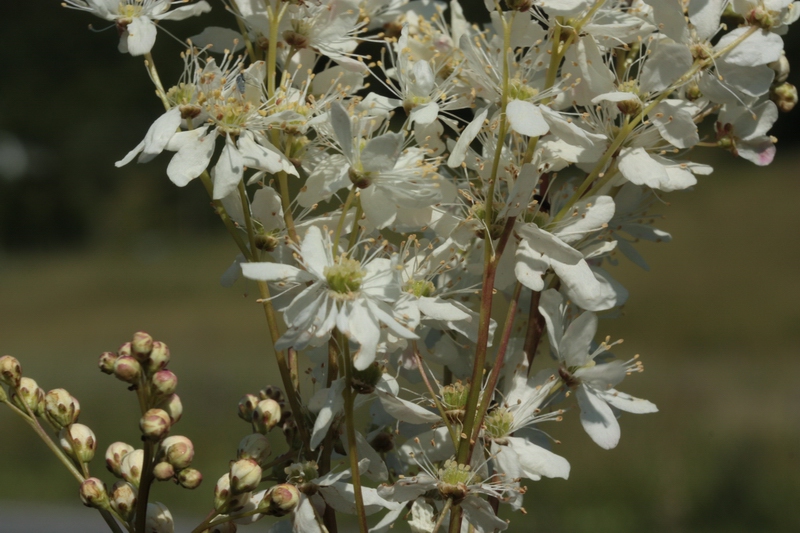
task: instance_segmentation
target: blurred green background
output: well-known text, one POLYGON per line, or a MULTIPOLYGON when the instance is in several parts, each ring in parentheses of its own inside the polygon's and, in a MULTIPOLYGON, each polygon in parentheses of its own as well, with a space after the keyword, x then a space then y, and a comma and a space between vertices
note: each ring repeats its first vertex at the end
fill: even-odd
MULTIPOLYGON (((266 327, 255 301, 255 287, 242 283, 224 290, 217 281, 237 252, 215 218, 199 182, 178 190, 163 173, 168 158, 115 170, 113 164, 138 142, 161 110, 140 60, 117 53, 114 29, 98 34, 85 30, 89 22, 101 29, 103 22, 43 1, 18 3, 0 19, 0 41, 6 53, 0 85, 0 352, 14 355, 45 390, 64 386, 82 402, 81 421, 96 430, 102 451, 112 440, 136 441, 137 405, 120 381, 96 371, 96 356, 127 341, 134 330, 146 330, 170 346, 186 413, 175 431, 192 437, 198 450, 196 464, 207 480, 195 493, 165 484, 156 486, 155 498, 167 502, 176 514, 201 514, 210 504, 213 485, 249 428, 234 415, 238 397, 280 380, 268 356, 266 327)), ((781 139, 775 164, 763 170, 724 154, 697 152, 717 169, 691 192, 668 195, 661 227, 672 233, 675 242, 641 247, 652 269, 648 274, 625 262, 611 273, 632 292, 621 319, 601 322, 599 333, 626 339, 616 353, 625 358, 641 352, 647 371, 626 380, 621 389, 657 403, 658 415, 623 415, 620 447, 607 452, 590 443, 574 415, 549 431, 564 443, 556 450, 573 464, 570 481, 547 480, 531 484, 526 497, 527 517, 513 516, 512 531, 569 532, 771 532, 800 530, 796 505, 800 500, 800 352, 800 183, 794 114, 789 114, 773 132, 781 139)), ((24 423, 0 407, 0 502, 45 510, 51 504, 78 503, 75 484, 24 423)), ((166 84, 177 77, 180 46, 161 31, 154 54, 166 84)), ((213 19, 230 25, 217 1, 215 16, 164 25, 184 38, 194 34, 213 19)), ((111 482, 99 458, 92 471, 111 482)))

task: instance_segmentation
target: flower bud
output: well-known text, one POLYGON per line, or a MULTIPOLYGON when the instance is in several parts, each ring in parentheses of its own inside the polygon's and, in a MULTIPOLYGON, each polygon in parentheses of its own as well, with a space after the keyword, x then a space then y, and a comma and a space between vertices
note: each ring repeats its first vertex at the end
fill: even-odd
POLYGON ((138 487, 140 482, 143 465, 144 454, 144 450, 140 449, 136 449, 123 457, 120 468, 120 473, 124 480, 130 483, 136 487, 138 487))
POLYGON ((369 394, 375 391, 375 386, 380 380, 383 374, 382 369, 378 363, 374 362, 365 369, 363 370, 353 370, 352 386, 355 391, 360 394, 369 394))
POLYGON ((775 73, 775 77, 772 83, 778 85, 787 81, 790 71, 790 65, 788 59, 786 58, 785 51, 781 51, 781 55, 779 59, 773 62, 768 64, 768 67, 772 69, 775 73))
POLYGON ((524 13, 528 12, 531 8, 533 3, 532 0, 505 0, 505 3, 509 10, 510 11, 518 11, 524 13))
POLYGON ((207 530, 206 529, 206 533, 236 533, 237 529, 237 525, 232 522, 226 522, 213 526, 207 530))
POLYGON ((154 394, 161 396, 169 396, 173 394, 177 386, 177 376, 172 372, 168 370, 161 370, 152 374, 150 382, 151 382, 151 389, 154 394))
POLYGON ((77 421, 80 411, 80 403, 64 389, 55 389, 48 392, 45 396, 45 415, 50 422, 58 428, 62 428, 71 424, 77 421))
POLYGON ((95 435, 90 428, 82 424, 72 424, 71 426, 63 428, 59 431, 60 446, 68 455, 80 463, 87 463, 91 461, 94 456, 97 444, 95 435))
POLYGON ((108 446, 105 456, 106 465, 109 471, 117 477, 122 477, 121 470, 121 464, 124 457, 129 453, 134 451, 133 447, 123 442, 115 442, 108 446))
POLYGON ((166 344, 160 341, 156 341, 152 343, 152 348, 147 361, 147 366, 148 372, 153 373, 166 367, 170 360, 170 351, 166 344))
POLYGON ((105 352, 101 354, 98 362, 98 366, 101 371, 106 374, 114 374, 114 367, 115 363, 119 356, 112 352, 105 352))
POLYGON ((107 509, 109 506, 109 500, 105 486, 101 480, 91 477, 82 482, 80 486, 80 498, 85 506, 101 509, 107 509))
POLYGON ((259 401, 259 398, 251 394, 246 394, 239 400, 238 407, 238 411, 239 417, 249 423, 253 421, 253 414, 259 401))
POLYGON ((290 513, 296 509, 300 501, 300 492, 296 486, 288 484, 280 484, 275 486, 270 490, 269 495, 270 501, 268 514, 274 516, 283 516, 290 513))
POLYGON ((176 424, 180 420, 183 410, 181 400, 177 394, 172 394, 159 402, 156 407, 165 411, 169 416, 172 425, 176 424))
POLYGON ((129 521, 134 517, 137 498, 137 491, 131 484, 124 481, 118 481, 113 485, 110 500, 111 506, 123 520, 129 521))
POLYGON ((283 394, 282 390, 278 387, 271 385, 269 385, 263 389, 259 390, 259 395, 260 399, 272 399, 279 403, 283 403, 283 394))
POLYGON ((153 338, 148 334, 142 331, 134 333, 134 335, 131 344, 131 349, 132 355, 140 362, 145 362, 152 351, 153 345, 153 338))
POLYGON ((119 348, 118 353, 119 356, 133 356, 132 345, 131 347, 131 342, 126 342, 119 348))
POLYGON ((191 468, 185 468, 178 473, 177 476, 178 481, 181 486, 188 489, 196 489, 201 483, 203 478, 201 473, 197 469, 191 468))
POLYGON ((172 515, 166 506, 159 502, 147 503, 147 509, 145 531, 148 533, 174 533, 174 524, 172 515))
POLYGON ((44 399, 45 393, 38 385, 35 380, 23 376, 19 381, 16 391, 12 392, 12 400, 17 407, 26 413, 28 407, 35 416, 41 416, 44 410, 44 399))
POLYGON ((1 382, 7 385, 12 389, 16 389, 20 385, 20 381, 22 377, 21 366, 17 359, 9 355, 0 356, 0 382, 1 382))
POLYGON ((0 387, 0 403, 3 403, 8 401, 8 396, 5 390, 1 384, 0 387))
POLYGON ((143 435, 147 439, 157 441, 162 439, 167 436, 171 425, 170 417, 168 413, 161 409, 154 408, 149 410, 141 417, 139 425, 143 435))
POLYGON ((241 459, 232 463, 230 471, 230 484, 231 492, 236 495, 253 491, 261 483, 262 470, 256 461, 249 459, 241 459))
POLYGON ((265 399, 258 403, 254 412, 252 420, 256 431, 265 434, 278 424, 281 419, 281 407, 275 400, 269 399, 265 399))
POLYGON ((181 436, 169 436, 162 443, 161 449, 164 450, 164 459, 176 468, 176 470, 181 470, 190 466, 194 456, 194 448, 192 443, 187 437, 181 436))
POLYGON ((142 368, 140 363, 136 359, 131 356, 120 356, 115 360, 113 372, 116 377, 121 380, 128 383, 135 384, 137 383, 142 372, 142 368))
POLYGON ((271 454, 271 450, 270 443, 267 437, 259 433, 253 433, 245 437, 240 441, 237 454, 237 459, 249 459, 253 460, 260 465, 264 465, 267 459, 271 454))
POLYGON ((173 478, 175 474, 175 470, 173 466, 169 463, 164 461, 159 463, 154 466, 153 470, 154 478, 160 481, 165 481, 173 478))
POLYGON ((214 509, 221 514, 228 514, 236 511, 242 508, 249 498, 247 494, 233 495, 231 491, 230 480, 230 474, 224 474, 216 483, 214 493, 214 509))
POLYGON ((798 92, 795 86, 789 83, 784 83, 772 89, 770 96, 772 100, 782 112, 789 112, 794 108, 798 101, 798 92))

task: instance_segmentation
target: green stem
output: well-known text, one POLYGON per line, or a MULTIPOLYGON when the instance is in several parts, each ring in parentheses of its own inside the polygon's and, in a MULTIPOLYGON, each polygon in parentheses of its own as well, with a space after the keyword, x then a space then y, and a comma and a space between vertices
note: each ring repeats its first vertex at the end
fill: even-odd
POLYGON ((358 229, 359 225, 358 224, 360 220, 363 213, 363 209, 359 199, 356 207, 356 211, 348 243, 348 254, 351 254, 356 244, 359 233, 358 229))
POLYGON ((349 341, 344 335, 339 334, 340 344, 343 350, 343 361, 346 382, 343 393, 344 401, 344 407, 350 464, 360 533, 368 533, 365 509, 361 487, 361 482, 355 428, 354 408, 355 396, 353 386, 353 363, 349 351, 349 341))
POLYGON ((334 260, 338 250, 338 246, 344 227, 347 214, 356 195, 356 186, 353 185, 343 205, 341 213, 334 236, 333 245, 336 248, 333 250, 334 260))
POLYGON ((292 214, 288 182, 288 178, 286 172, 282 171, 277 174, 278 179, 282 205, 284 214, 284 220, 290 237, 294 242, 299 243, 300 241, 297 234, 292 214))
POLYGON ((154 479, 153 470, 154 442, 147 440, 144 444, 144 454, 141 475, 137 495, 136 503, 135 526, 134 532, 138 533, 146 533, 146 522, 147 506, 150 488, 154 479))
POLYGON ((238 187, 244 220, 249 242, 249 248, 251 252, 251 256, 254 261, 258 259, 257 255, 258 253, 255 240, 255 231, 251 214, 251 208, 249 199, 244 182, 245 181, 240 181, 238 187))
POLYGON ((436 407, 440 414, 453 442, 454 447, 458 447, 458 435, 450 423, 446 414, 446 410, 440 401, 438 396, 435 391, 434 391, 424 367, 423 360, 415 340, 412 340, 412 349, 417 361, 419 371, 429 393, 434 402, 436 407))
POLYGON ((227 212, 221 201, 213 199, 213 185, 208 171, 204 171, 200 176, 202 182, 207 192, 218 215, 241 252, 248 260, 252 260, 252 255, 250 250, 238 230, 236 225, 227 212))
POLYGON ((452 498, 448 498, 443 507, 439 515, 432 531, 432 533, 438 533, 439 530, 444 521, 444 519, 451 507, 453 503, 452 498))

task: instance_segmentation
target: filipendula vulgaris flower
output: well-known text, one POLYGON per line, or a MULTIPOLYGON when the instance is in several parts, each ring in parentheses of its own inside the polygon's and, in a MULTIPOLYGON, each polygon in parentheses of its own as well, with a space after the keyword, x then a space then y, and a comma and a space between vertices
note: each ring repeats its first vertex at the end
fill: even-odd
POLYGON ((202 70, 190 61, 186 66, 194 71, 194 87, 184 83, 167 94, 175 96, 192 91, 197 91, 196 102, 188 105, 178 102, 155 122, 142 142, 115 165, 120 166, 128 163, 141 151, 145 162, 165 149, 176 151, 167 168, 168 177, 178 186, 184 186, 199 176, 207 169, 215 150, 216 139, 223 136, 225 145, 212 172, 214 181, 213 199, 220 199, 229 195, 243 179, 245 167, 275 173, 282 171, 297 176, 297 170, 291 162, 267 140, 264 131, 273 126, 303 118, 294 111, 288 110, 273 114, 274 101, 265 99, 263 87, 266 66, 262 60, 242 70, 242 59, 235 60, 227 54, 219 67, 213 58, 208 59, 202 70), (175 133, 175 128, 192 114, 206 122, 195 129, 175 133))
POLYGON ((307 285, 282 312, 289 330, 276 342, 276 350, 282 350, 291 347, 300 350, 309 345, 317 346, 329 339, 332 330, 336 328, 348 338, 360 345, 354 356, 355 369, 364 370, 374 361, 383 325, 400 338, 415 339, 419 337, 392 316, 391 306, 401 295, 393 260, 377 257, 381 248, 367 255, 360 261, 351 258, 335 247, 328 233, 312 225, 308 230, 298 250, 297 260, 303 268, 273 263, 242 263, 242 273, 247 278, 265 281, 278 282, 282 285, 307 285))
POLYGON ((301 205, 311 205, 329 197, 341 188, 354 185, 360 190, 359 197, 367 222, 377 229, 385 228, 393 224, 407 224, 417 227, 415 220, 421 210, 427 210, 452 194, 451 187, 436 173, 438 159, 429 160, 426 150, 414 147, 403 150, 405 138, 402 133, 386 132, 376 135, 377 131, 385 130, 388 125, 382 117, 358 116, 353 124, 348 113, 340 103, 333 102, 330 109, 330 123, 336 143, 342 154, 333 154, 309 176, 306 189, 298 198, 301 205))
POLYGON ((613 345, 605 341, 592 350, 592 341, 597 331, 597 316, 590 312, 584 312, 570 321, 568 314, 569 305, 558 291, 549 289, 541 294, 539 310, 546 322, 551 352, 560 365, 558 372, 561 384, 576 394, 581 413, 580 419, 583 427, 592 440, 604 449, 614 448, 619 443, 620 427, 614 409, 635 413, 648 413, 657 412, 657 407, 649 401, 633 397, 614 388, 628 374, 642 371, 643 367, 636 357, 626 362, 614 360, 606 362, 601 356, 613 345))
POLYGON ((212 7, 204 0, 170 10, 173 5, 185 4, 186 0, 175 1, 171 0, 65 0, 64 6, 88 12, 108 21, 113 21, 120 36, 119 51, 123 53, 129 53, 134 56, 144 55, 150 52, 155 42, 157 29, 156 22, 164 20, 179 20, 209 12, 212 7))

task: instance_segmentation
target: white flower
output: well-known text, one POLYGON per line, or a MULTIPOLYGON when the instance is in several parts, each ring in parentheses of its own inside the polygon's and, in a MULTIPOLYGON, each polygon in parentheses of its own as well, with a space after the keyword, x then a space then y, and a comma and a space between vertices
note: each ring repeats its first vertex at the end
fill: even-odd
POLYGON ((283 311, 288 330, 276 343, 276 350, 292 347, 299 350, 310 344, 317 345, 327 341, 334 327, 361 346, 354 356, 355 369, 364 370, 374 361, 383 325, 400 338, 413 339, 419 338, 394 318, 390 304, 400 298, 400 289, 391 260, 369 256, 361 263, 335 251, 328 234, 313 226, 308 229, 299 249, 301 269, 288 265, 272 263, 242 263, 243 274, 246 278, 306 286, 283 311))
POLYGON ((66 0, 66 6, 91 13, 106 20, 115 22, 117 30, 120 34, 119 50, 123 53, 129 53, 134 56, 143 55, 150 52, 154 44, 156 36, 156 21, 167 20, 180 20, 211 11, 211 6, 204 0, 169 11, 173 4, 185 4, 184 0, 177 1, 171 0, 66 0))
POLYGON ((722 147, 729 149, 734 154, 761 166, 770 164, 775 156, 775 138, 767 135, 769 130, 777 119, 778 115, 777 105, 770 101, 766 101, 752 109, 727 104, 720 114, 716 125, 718 141, 722 147))
POLYGON ((581 422, 588 435, 602 448, 611 449, 617 445, 620 437, 620 428, 613 408, 633 413, 648 413, 657 412, 656 406, 647 400, 639 399, 613 389, 628 373, 642 371, 641 363, 635 359, 627 362, 616 361, 604 362, 594 361, 612 346, 604 342, 595 350, 591 350, 591 344, 597 330, 597 318, 594 313, 584 312, 567 324, 567 304, 558 291, 550 289, 542 293, 539 310, 546 321, 551 350, 560 364, 559 375, 564 384, 575 391, 581 412, 581 422))

